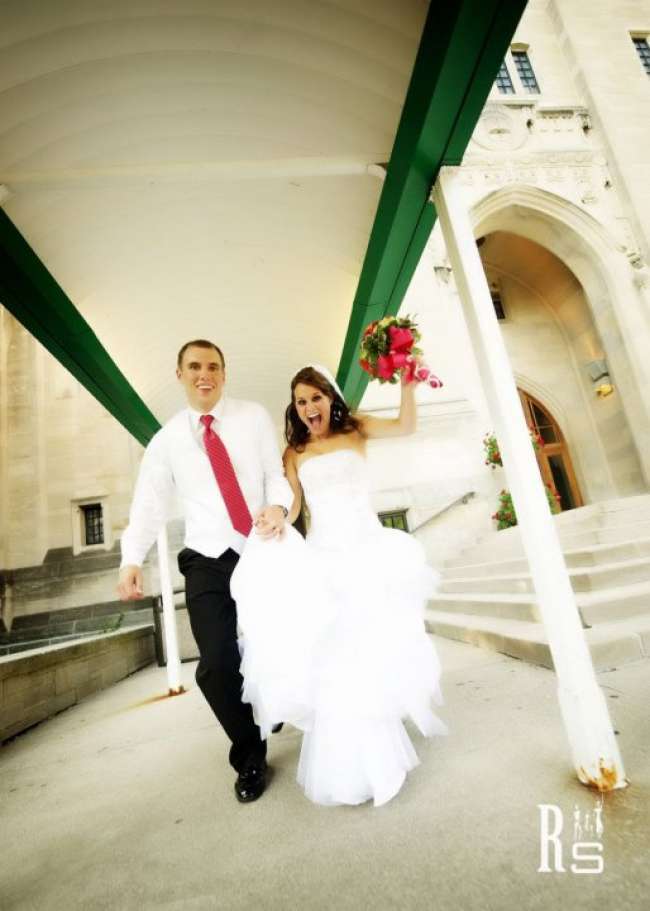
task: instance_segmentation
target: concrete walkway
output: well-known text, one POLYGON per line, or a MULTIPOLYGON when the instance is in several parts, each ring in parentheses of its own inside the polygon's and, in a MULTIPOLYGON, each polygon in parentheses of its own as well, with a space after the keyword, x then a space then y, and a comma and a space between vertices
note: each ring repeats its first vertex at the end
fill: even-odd
POLYGON ((603 873, 589 876, 570 872, 574 805, 592 813, 599 797, 576 782, 570 765, 551 672, 470 645, 436 639, 444 669, 445 717, 451 736, 432 742, 413 736, 422 761, 397 798, 384 807, 324 808, 305 800, 294 780, 300 734, 291 728, 272 738, 269 759, 276 773, 269 789, 258 803, 240 807, 233 795, 233 774, 227 763, 225 740, 193 682, 194 665, 182 666, 189 693, 173 699, 154 699, 165 687, 164 672, 150 667, 26 733, 0 750, 1 779, 0 906, 4 911, 194 909, 414 909, 504 911, 511 909, 647 909, 650 901, 650 660, 599 674, 620 739, 631 787, 604 796, 603 873), (540 873, 539 803, 557 805, 564 814, 564 872, 540 873))

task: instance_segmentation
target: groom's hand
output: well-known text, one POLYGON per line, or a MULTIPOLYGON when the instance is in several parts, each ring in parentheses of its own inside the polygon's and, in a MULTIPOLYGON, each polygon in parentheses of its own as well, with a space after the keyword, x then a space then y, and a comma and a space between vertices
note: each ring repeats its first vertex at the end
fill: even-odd
POLYGON ((125 565, 120 569, 119 576, 119 581, 117 589, 120 599, 124 601, 143 599, 143 576, 141 567, 136 565, 125 565))
POLYGON ((281 536, 284 530, 285 522, 285 512, 281 506, 266 506, 257 516, 254 523, 256 533, 265 539, 281 536))

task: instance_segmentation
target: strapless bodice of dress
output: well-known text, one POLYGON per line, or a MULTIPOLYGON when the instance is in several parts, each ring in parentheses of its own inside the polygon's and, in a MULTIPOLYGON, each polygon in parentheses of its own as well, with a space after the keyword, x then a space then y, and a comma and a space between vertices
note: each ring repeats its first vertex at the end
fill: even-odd
POLYGON ((351 449, 339 449, 331 452, 307 458, 299 465, 298 473, 310 515, 309 542, 317 546, 343 548, 360 536, 375 533, 381 529, 381 525, 372 507, 364 457, 358 451, 351 449))

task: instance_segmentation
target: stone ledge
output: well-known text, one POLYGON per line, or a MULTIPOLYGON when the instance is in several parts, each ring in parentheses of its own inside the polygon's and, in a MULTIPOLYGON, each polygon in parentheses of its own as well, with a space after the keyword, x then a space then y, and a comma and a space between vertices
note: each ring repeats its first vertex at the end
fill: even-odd
POLYGON ((97 635, 114 631, 125 626, 149 624, 152 619, 152 613, 155 603, 155 597, 147 597, 135 602, 110 601, 19 616, 15 617, 10 632, 4 631, 0 626, 0 654, 7 654, 13 651, 12 647, 23 642, 34 642, 29 648, 39 648, 37 640, 43 640, 41 646, 57 643, 49 641, 76 633, 95 632, 97 635))
POLYGON ((70 643, 48 646, 26 653, 0 657, 0 742, 16 734, 78 702, 86 696, 111 685, 154 661, 154 643, 153 626, 147 624, 70 643))

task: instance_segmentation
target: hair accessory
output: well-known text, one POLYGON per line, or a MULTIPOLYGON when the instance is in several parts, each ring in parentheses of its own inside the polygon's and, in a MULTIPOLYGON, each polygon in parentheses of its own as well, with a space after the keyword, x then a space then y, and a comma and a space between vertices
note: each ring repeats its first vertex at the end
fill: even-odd
POLYGON ((323 376, 331 385, 342 400, 345 401, 344 396, 333 375, 325 366, 315 363, 310 363, 305 366, 312 368, 323 376))

